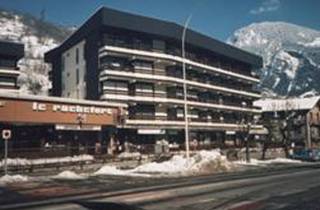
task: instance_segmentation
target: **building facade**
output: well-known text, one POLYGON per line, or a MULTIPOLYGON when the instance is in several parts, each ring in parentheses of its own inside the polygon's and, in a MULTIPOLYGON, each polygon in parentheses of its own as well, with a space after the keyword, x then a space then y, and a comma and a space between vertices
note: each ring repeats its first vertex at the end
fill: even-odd
POLYGON ((0 41, 0 91, 12 92, 16 92, 18 90, 17 79, 18 75, 19 77, 19 69, 17 65, 17 63, 24 55, 24 46, 23 44, 15 43, 4 41, 0 41))
MULTIPOLYGON (((12 136, 8 143, 10 152, 10 157, 35 157, 39 158, 46 157, 76 155, 74 154, 87 153, 94 154, 96 142, 103 146, 103 152, 106 153, 107 148, 107 144, 117 124, 119 107, 125 108, 126 104, 120 104, 112 102, 87 100, 75 100, 69 97, 53 97, 28 95, 20 92, 17 83, 17 78, 19 74, 18 60, 24 56, 24 45, 10 42, 0 41, 0 135, 5 128, 11 130, 12 136)), ((0 140, 0 154, 4 154, 4 140, 0 140)))
MULTIPOLYGON (((252 105, 253 100, 259 99, 260 95, 253 87, 259 82, 259 78, 252 71, 262 66, 262 58, 246 52, 191 30, 187 30, 186 41, 186 58, 182 58, 181 46, 182 26, 173 23, 121 12, 106 8, 101 8, 92 16, 73 34, 58 47, 46 53, 45 60, 52 65, 52 81, 53 85, 52 94, 56 96, 107 101, 121 103, 127 105, 127 109, 123 110, 122 121, 118 124, 117 135, 121 142, 126 140, 152 144, 155 140, 164 138, 171 141, 184 142, 184 101, 182 63, 186 63, 186 75, 188 115, 191 139, 215 141, 223 141, 229 138, 236 138, 237 134, 243 132, 245 126, 261 111, 252 105)), ((261 125, 252 125, 250 129, 260 129, 261 125)))

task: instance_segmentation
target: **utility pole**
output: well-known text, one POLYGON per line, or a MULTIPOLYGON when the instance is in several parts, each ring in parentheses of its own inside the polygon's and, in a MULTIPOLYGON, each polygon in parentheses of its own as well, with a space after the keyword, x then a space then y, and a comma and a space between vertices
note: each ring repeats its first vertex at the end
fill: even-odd
POLYGON ((8 141, 11 137, 12 136, 11 131, 10 129, 5 129, 3 130, 2 131, 2 138, 4 141, 5 146, 4 150, 5 148, 4 159, 4 174, 7 175, 8 173, 8 167, 7 163, 8 155, 8 141))
POLYGON ((184 111, 185 129, 185 138, 186 156, 189 161, 190 156, 189 131, 188 109, 187 102, 187 92, 186 73, 185 52, 185 40, 187 28, 192 17, 192 14, 190 14, 186 20, 184 24, 181 41, 182 41, 182 56, 183 60, 182 62, 183 78, 184 84, 183 82, 184 100, 184 111))

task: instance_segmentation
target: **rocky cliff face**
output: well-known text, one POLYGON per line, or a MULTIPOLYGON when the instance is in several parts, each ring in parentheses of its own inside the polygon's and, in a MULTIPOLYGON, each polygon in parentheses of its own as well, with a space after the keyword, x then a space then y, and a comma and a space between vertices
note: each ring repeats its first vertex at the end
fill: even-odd
POLYGON ((305 97, 319 94, 320 90, 320 32, 315 30, 283 22, 264 22, 260 23, 255 23, 238 30, 228 39, 228 43, 262 56, 264 60, 264 67, 256 72, 260 75, 261 81, 259 87, 262 91, 265 97, 275 97, 298 96, 305 97))

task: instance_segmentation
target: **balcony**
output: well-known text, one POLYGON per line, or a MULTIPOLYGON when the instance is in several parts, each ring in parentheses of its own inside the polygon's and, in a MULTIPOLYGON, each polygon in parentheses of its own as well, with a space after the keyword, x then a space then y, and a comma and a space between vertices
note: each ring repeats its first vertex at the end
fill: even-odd
MULTIPOLYGON (((172 129, 183 129, 186 122, 182 121, 177 121, 155 120, 151 120, 127 119, 124 126, 121 127, 134 128, 155 128, 167 129, 165 128, 172 129)), ((198 129, 203 130, 207 129, 210 130, 215 129, 220 130, 241 131, 242 127, 235 123, 231 123, 211 122, 190 122, 188 127, 192 130, 196 130, 198 129)), ((263 126, 259 125, 252 125, 251 128, 253 130, 259 130, 263 129, 263 126)))
MULTIPOLYGON (((107 69, 100 72, 100 81, 103 81, 107 79, 111 76, 115 78, 119 78, 128 80, 133 79, 139 80, 141 81, 162 82, 172 84, 178 84, 176 83, 183 84, 184 80, 177 77, 160 75, 156 75, 151 73, 147 74, 135 73, 131 70, 119 71, 107 69)), ((260 98, 260 94, 255 93, 254 94, 252 90, 248 91, 240 90, 238 89, 243 89, 240 87, 230 86, 230 88, 224 87, 226 86, 222 83, 221 82, 219 86, 215 85, 218 84, 212 80, 211 81, 207 80, 205 83, 203 80, 196 81, 198 80, 194 78, 192 80, 187 80, 187 85, 190 86, 197 88, 203 89, 207 89, 215 91, 220 91, 223 93, 239 94, 247 97, 260 98)))
POLYGON ((0 75, 7 76, 11 76, 16 77, 20 75, 20 73, 19 68, 4 68, 0 67, 0 75))
MULTIPOLYGON (((171 98, 159 97, 158 97, 136 96, 115 94, 105 94, 101 96, 102 101, 103 100, 107 100, 118 101, 129 103, 129 102, 142 103, 144 102, 154 104, 165 104, 182 105, 184 104, 184 100, 171 98)), ((247 107, 231 106, 222 104, 218 104, 206 103, 195 101, 188 101, 188 106, 203 108, 206 108, 216 110, 216 109, 221 110, 238 111, 245 112, 262 113, 259 109, 247 107)))
POLYGON ((251 74, 249 70, 247 75, 239 74, 239 72, 231 71, 234 69, 228 69, 228 70, 218 67, 193 61, 188 59, 184 59, 179 56, 176 56, 168 54, 156 52, 140 50, 134 49, 133 47, 129 47, 123 48, 125 47, 111 46, 104 46, 100 48, 99 52, 99 56, 101 57, 106 55, 105 52, 112 52, 126 54, 129 58, 130 56, 138 56, 155 59, 153 60, 156 61, 160 59, 163 60, 168 60, 174 62, 182 63, 184 61, 186 64, 197 68, 206 70, 224 75, 230 76, 237 79, 237 78, 255 83, 259 83, 259 79, 255 78, 251 74))

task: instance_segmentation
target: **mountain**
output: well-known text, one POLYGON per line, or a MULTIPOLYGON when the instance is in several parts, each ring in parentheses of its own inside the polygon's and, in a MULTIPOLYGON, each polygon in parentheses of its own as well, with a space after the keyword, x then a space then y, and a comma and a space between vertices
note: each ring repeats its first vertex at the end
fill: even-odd
POLYGON ((21 92, 35 94, 40 94, 44 95, 47 94, 47 90, 52 86, 48 78, 48 74, 49 66, 43 61, 44 53, 53 48, 63 41, 71 32, 72 30, 68 28, 52 24, 44 21, 44 18, 37 18, 31 15, 10 11, 0 9, 0 40, 4 40, 23 43, 25 44, 25 57, 19 61, 19 65, 21 73, 18 79, 21 92))
POLYGON ((259 55, 263 57, 264 61, 264 65, 262 69, 258 69, 256 73, 260 76, 261 82, 258 87, 262 92, 265 97, 305 97, 319 94, 320 90, 320 31, 313 30, 305 27, 283 22, 263 22, 261 23, 255 23, 237 30, 234 33, 227 41, 230 44, 259 55))

